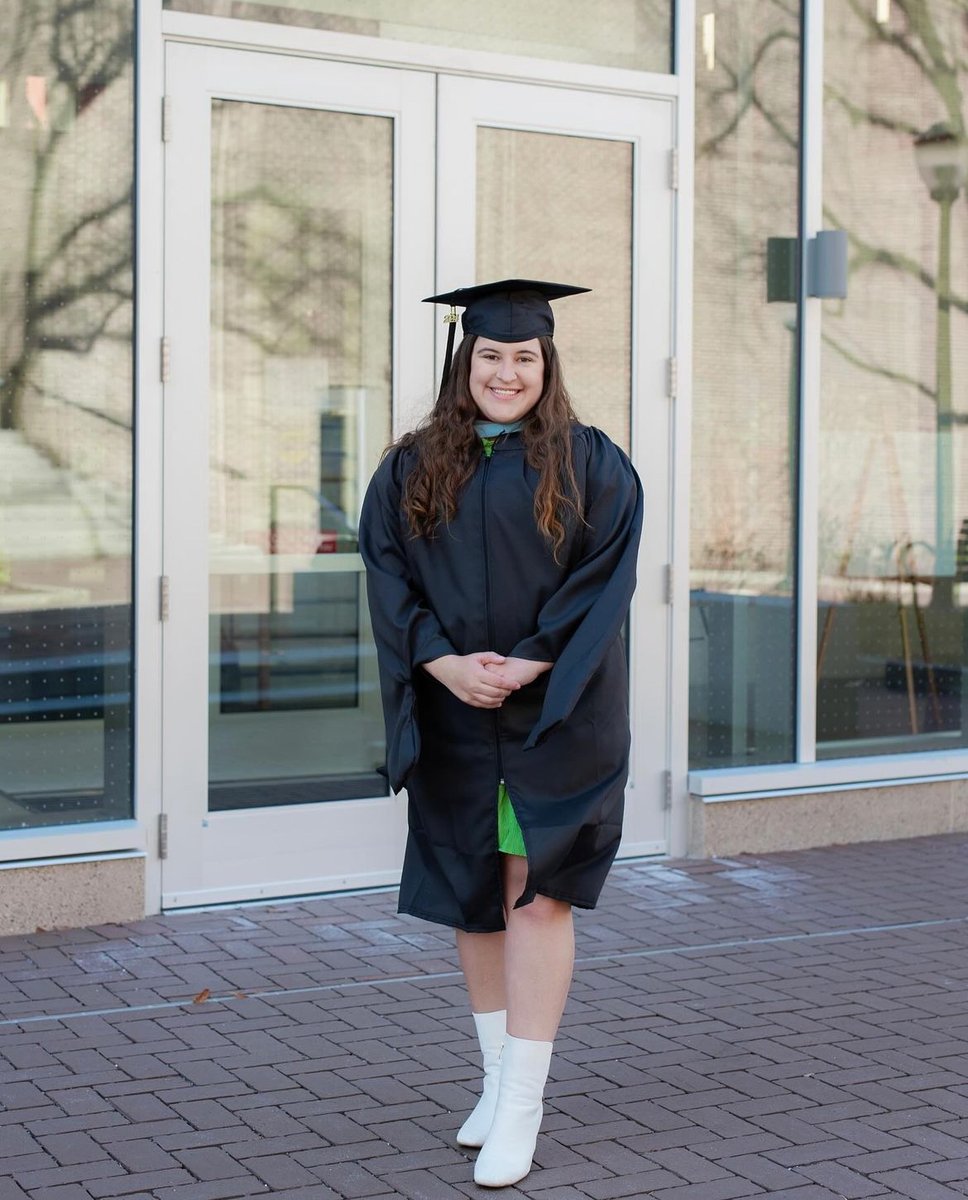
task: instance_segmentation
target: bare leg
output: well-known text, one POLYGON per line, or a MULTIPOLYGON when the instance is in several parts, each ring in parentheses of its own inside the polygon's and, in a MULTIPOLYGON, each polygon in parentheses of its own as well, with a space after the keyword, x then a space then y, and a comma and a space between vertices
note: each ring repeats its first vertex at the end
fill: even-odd
POLYGON ((516 910, 512 906, 524 890, 527 874, 527 861, 522 857, 503 855, 506 928, 504 952, 504 973, 508 1014, 507 1031, 513 1037, 553 1043, 564 1007, 571 981, 574 961, 574 934, 571 905, 539 895, 533 902, 516 910))
POLYGON ((455 933, 460 965, 465 977, 472 1011, 477 1014, 506 1009, 506 1002, 504 978, 505 933, 469 933, 459 930, 455 933))

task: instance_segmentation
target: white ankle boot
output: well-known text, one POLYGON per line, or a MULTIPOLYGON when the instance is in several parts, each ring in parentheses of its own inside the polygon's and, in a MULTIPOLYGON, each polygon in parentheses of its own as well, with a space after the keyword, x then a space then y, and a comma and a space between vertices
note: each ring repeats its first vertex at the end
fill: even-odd
POLYGON ((522 1039, 507 1035, 501 1062, 500 1085, 494 1118, 475 1165, 474 1180, 478 1185, 489 1187, 507 1186, 525 1177, 530 1171, 538 1133, 543 1113, 542 1099, 551 1059, 552 1043, 522 1039))
POLYGON ((483 1058, 484 1077, 482 1094, 475 1108, 465 1121, 457 1135, 458 1144, 469 1147, 482 1147, 491 1125, 497 1101, 500 1073, 501 1056, 506 1034, 506 1009, 493 1012, 472 1014, 475 1024, 483 1058))

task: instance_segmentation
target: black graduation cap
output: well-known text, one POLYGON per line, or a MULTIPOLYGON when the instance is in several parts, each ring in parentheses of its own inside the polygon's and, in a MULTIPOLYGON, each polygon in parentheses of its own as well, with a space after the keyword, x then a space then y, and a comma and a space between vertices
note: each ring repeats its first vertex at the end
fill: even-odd
POLYGON ((549 301, 570 295, 588 292, 590 288, 534 280, 508 279, 455 290, 426 298, 424 302, 448 304, 452 310, 445 319, 450 325, 440 388, 444 387, 450 371, 457 317, 456 306, 465 308, 461 320, 464 335, 477 335, 504 342, 520 342, 543 336, 553 336, 555 324, 554 317, 549 301))

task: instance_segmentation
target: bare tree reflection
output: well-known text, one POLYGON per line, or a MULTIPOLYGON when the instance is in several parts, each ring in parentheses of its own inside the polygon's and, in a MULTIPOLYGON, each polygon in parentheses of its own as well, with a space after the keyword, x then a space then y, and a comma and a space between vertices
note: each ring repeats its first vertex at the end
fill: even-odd
POLYGON ((46 351, 88 356, 103 338, 129 344, 131 335, 132 272, 131 169, 99 172, 96 157, 131 156, 131 125, 116 120, 110 110, 112 85, 132 69, 133 6, 116 0, 5 0, 5 27, 12 30, 0 75, 11 84, 10 124, 0 135, 7 144, 7 190, 16 189, 24 207, 7 214, 15 226, 6 242, 3 267, 2 379, 0 383, 0 429, 23 428, 25 399, 32 390, 44 395, 37 359, 46 351), (91 172, 109 182, 107 187, 91 187, 91 172), (110 186, 114 174, 124 182, 110 186), (82 161, 86 149, 92 160, 82 161))
MULTIPOLYGON (((957 582, 968 578, 965 404, 968 224, 959 166, 945 188, 931 183, 915 151, 928 140, 965 152, 968 63, 968 0, 847 0, 825 8, 823 224, 848 233, 850 294, 846 302, 825 302, 822 326, 818 741, 857 744, 919 736, 958 733, 966 728, 965 619, 957 582)), ((795 70, 803 5, 789 0, 758 0, 755 5, 710 2, 708 18, 701 15, 697 73, 697 261, 716 281, 717 295, 697 295, 697 408, 708 405, 715 433, 696 432, 709 469, 698 473, 695 564, 713 589, 729 594, 737 578, 764 596, 780 577, 783 533, 795 536, 796 424, 783 440, 779 413, 796 413, 796 325, 789 308, 763 303, 765 238, 793 235, 786 185, 797 177, 801 137, 798 105, 784 107, 779 82, 795 70), (722 453, 725 416, 732 453, 722 453), (721 370, 730 353, 737 377, 721 370), (729 543, 717 541, 719 528, 729 529, 729 543)))

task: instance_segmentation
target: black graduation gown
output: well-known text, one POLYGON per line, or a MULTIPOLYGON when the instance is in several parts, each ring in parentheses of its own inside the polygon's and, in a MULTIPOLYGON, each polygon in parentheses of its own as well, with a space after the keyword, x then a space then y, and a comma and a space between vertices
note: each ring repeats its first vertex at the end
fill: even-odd
POLYGON ((527 464, 520 434, 503 435, 481 462, 462 495, 455 519, 432 539, 411 537, 401 507, 402 483, 414 460, 414 450, 397 447, 386 456, 370 483, 363 506, 360 534, 386 721, 388 776, 393 791, 408 788, 409 833, 399 899, 400 911, 470 931, 489 932, 504 929, 497 831, 497 787, 503 777, 523 834, 529 863, 528 881, 519 906, 541 894, 587 908, 594 907, 620 840, 629 745, 627 668, 620 636, 635 584, 635 566, 642 519, 642 489, 628 458, 600 430, 576 424, 573 435, 573 457, 587 524, 572 523, 558 562, 535 524, 533 501, 538 474, 527 464), (484 651, 555 663, 552 670, 508 697, 498 710, 469 707, 419 666, 440 656, 484 651))

